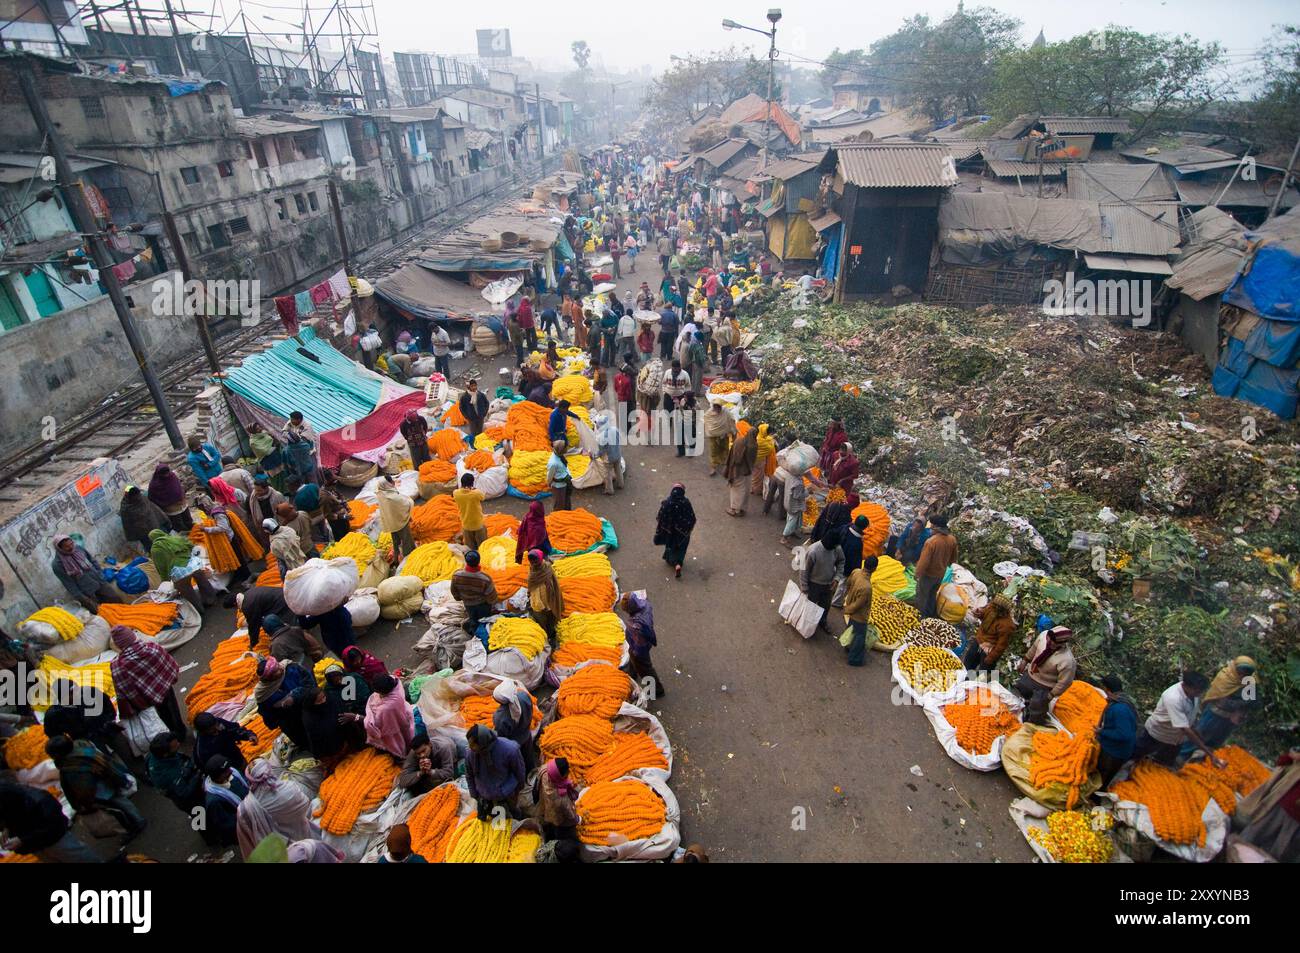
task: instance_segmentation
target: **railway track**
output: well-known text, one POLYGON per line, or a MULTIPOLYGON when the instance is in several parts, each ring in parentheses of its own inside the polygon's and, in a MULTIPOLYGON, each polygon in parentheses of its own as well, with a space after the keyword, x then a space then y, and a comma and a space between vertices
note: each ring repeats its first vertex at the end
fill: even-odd
MULTIPOLYGON (((124 385, 93 408, 66 422, 57 421, 55 439, 35 441, 0 460, 0 504, 21 501, 34 486, 64 479, 72 469, 100 457, 112 457, 133 448, 162 429, 162 422, 143 381, 124 385)), ((535 179, 517 176, 478 197, 435 218, 409 238, 374 255, 355 255, 354 269, 365 274, 373 282, 412 260, 420 247, 469 221, 535 179)), ((211 376, 201 348, 197 348, 158 374, 159 382, 178 421, 192 411, 211 376)), ((275 337, 284 337, 280 323, 268 319, 250 328, 240 329, 217 339, 215 344, 222 366, 232 365, 264 348, 275 337)), ((274 314, 272 301, 264 301, 263 314, 274 314)), ((545 177, 545 169, 532 174, 545 177)))

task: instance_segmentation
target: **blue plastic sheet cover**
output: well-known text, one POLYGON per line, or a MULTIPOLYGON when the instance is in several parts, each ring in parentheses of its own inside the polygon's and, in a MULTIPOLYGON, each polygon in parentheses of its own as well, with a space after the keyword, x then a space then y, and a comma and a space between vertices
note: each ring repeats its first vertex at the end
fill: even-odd
POLYGON ((1227 348, 1222 352, 1212 377, 1212 385, 1216 394, 1232 397, 1264 407, 1283 419, 1291 419, 1296 416, 1298 400, 1297 385, 1300 380, 1300 370, 1278 368, 1249 354, 1242 342, 1229 337, 1227 348))
POLYGON ((1250 355, 1280 368, 1294 368, 1300 360, 1300 323, 1261 319, 1254 329, 1248 335, 1244 343, 1245 349, 1250 355))

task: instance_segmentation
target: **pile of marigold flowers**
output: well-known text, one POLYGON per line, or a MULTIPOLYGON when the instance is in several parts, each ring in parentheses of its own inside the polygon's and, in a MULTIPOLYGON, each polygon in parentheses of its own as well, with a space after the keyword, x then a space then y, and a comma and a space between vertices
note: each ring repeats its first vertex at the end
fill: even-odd
POLYGON ((358 532, 350 532, 329 546, 322 554, 322 558, 328 559, 345 557, 352 558, 357 564, 358 576, 363 575, 376 553, 376 546, 365 534, 358 532))
POLYGON ((597 645, 574 641, 563 643, 553 654, 551 659, 552 665, 569 668, 575 667, 585 662, 596 661, 618 666, 622 660, 622 648, 597 645))
POLYGON ((1114 823, 1109 814, 1101 811, 1087 812, 1068 810, 1052 812, 1046 820, 1047 831, 1032 826, 1028 831, 1029 838, 1046 849, 1057 860, 1064 863, 1108 863, 1113 855, 1113 844, 1105 832, 1114 823))
MULTIPOLYGON (((463 726, 467 728, 476 724, 480 724, 492 729, 494 715, 501 706, 491 694, 466 696, 462 698, 459 713, 463 726)), ((535 697, 529 694, 532 704, 531 728, 535 731, 540 725, 543 717, 535 697)))
POLYGON ((612 580, 606 577, 590 576, 571 577, 560 578, 558 582, 564 605, 564 616, 568 617, 575 613, 596 614, 611 612, 617 598, 617 590, 612 580))
POLYGON ((362 500, 354 499, 347 502, 349 513, 349 527, 354 530, 360 530, 367 524, 378 510, 377 504, 368 503, 362 500))
POLYGON ((493 623, 488 633, 489 637, 488 650, 493 651, 513 647, 531 661, 547 644, 547 636, 541 626, 531 619, 503 616, 493 623))
MULTIPOLYGON (((189 719, 221 702, 245 698, 255 687, 257 680, 257 658, 250 652, 247 635, 239 634, 218 643, 209 662, 209 670, 200 677, 185 699, 189 719)), ((258 652, 269 653, 270 643, 269 636, 263 631, 257 647, 258 652)))
POLYGON ((615 732, 612 748, 602 756, 587 770, 585 780, 589 785, 614 780, 639 769, 650 768, 668 769, 668 762, 663 753, 648 734, 643 732, 615 732))
POLYGON ((466 450, 467 446, 463 434, 453 428, 444 428, 433 433, 428 439, 428 450, 444 461, 453 461, 458 455, 466 450))
POLYGON ((557 625, 557 642, 560 647, 573 643, 602 647, 617 648, 621 647, 625 641, 625 630, 618 616, 610 611, 575 614, 561 620, 557 625))
POLYGON ((584 714, 561 718, 553 722, 543 730, 539 739, 539 747, 544 761, 563 756, 569 761, 571 772, 576 781, 582 781, 586 770, 597 762, 613 745, 613 726, 609 720, 595 715, 584 714))
POLYGON ((438 494, 428 501, 414 507, 411 514, 410 529, 417 543, 426 543, 436 541, 451 541, 461 530, 459 512, 453 498, 446 494, 438 494))
POLYGON ((998 738, 1012 734, 1021 727, 1020 718, 1005 705, 996 693, 984 687, 970 688, 962 700, 945 705, 942 710, 945 719, 955 730, 958 743, 963 749, 973 754, 989 754, 998 738))
POLYGON ((35 767, 49 758, 44 748, 48 739, 42 725, 36 724, 24 729, 3 742, 4 761, 11 770, 27 770, 35 767))
POLYGON ((460 791, 454 783, 446 783, 430 791, 411 812, 406 820, 410 833, 413 852, 423 856, 429 863, 440 863, 444 861, 448 843, 457 826, 460 803, 460 791))
POLYGON ((1091 685, 1076 679, 1054 702, 1053 715, 1073 734, 1091 734, 1100 723, 1107 702, 1105 696, 1091 685))
POLYGON ((940 648, 911 646, 904 648, 898 659, 898 670, 918 694, 946 691, 954 686, 964 669, 962 663, 952 652, 940 648))
POLYGON ((319 793, 321 805, 317 813, 323 830, 338 835, 345 835, 351 831, 360 815, 378 806, 391 791, 399 770, 398 764, 386 753, 367 747, 344 759, 330 776, 322 782, 319 793))
POLYGON ((562 717, 577 715, 595 715, 605 718, 613 718, 632 694, 633 686, 631 678, 619 669, 609 665, 592 665, 581 668, 562 682, 557 693, 558 711, 562 717))
POLYGON ((438 541, 417 546, 404 561, 401 568, 401 575, 419 577, 426 586, 434 582, 448 579, 464 565, 463 559, 452 550, 446 542, 438 541))
POLYGON ((577 553, 587 549, 594 545, 603 537, 603 527, 599 518, 585 509, 578 509, 554 511, 546 515, 545 520, 547 533, 553 548, 560 553, 577 553))
POLYGON ((179 616, 179 606, 173 602, 156 603, 147 601, 138 604, 102 603, 96 612, 112 626, 125 625, 147 636, 156 636, 165 628, 171 625, 179 616))
POLYGON ((1032 750, 1029 766, 1029 782, 1037 789, 1056 782, 1067 787, 1066 810, 1071 810, 1079 802, 1080 790, 1096 766, 1100 750, 1091 734, 1070 735, 1062 731, 1038 731, 1033 735, 1032 750))
POLYGON ((418 469, 419 481, 427 483, 444 484, 457 478, 458 472, 455 464, 439 457, 422 463, 418 469))
POLYGON ((650 786, 636 779, 629 778, 615 781, 603 781, 587 787, 580 795, 576 804, 581 821, 578 828, 579 839, 584 843, 595 845, 606 845, 621 839, 636 840, 652 837, 661 830, 666 820, 666 806, 663 800, 650 786))

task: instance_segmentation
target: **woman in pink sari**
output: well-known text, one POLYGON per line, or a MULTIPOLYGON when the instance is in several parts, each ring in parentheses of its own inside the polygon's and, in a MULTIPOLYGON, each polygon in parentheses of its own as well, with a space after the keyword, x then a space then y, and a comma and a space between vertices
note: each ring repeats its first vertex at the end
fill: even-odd
POLYGON ((390 675, 382 675, 372 684, 373 692, 367 700, 364 722, 367 743, 400 759, 406 756, 415 731, 413 709, 406 699, 404 690, 399 681, 390 675))

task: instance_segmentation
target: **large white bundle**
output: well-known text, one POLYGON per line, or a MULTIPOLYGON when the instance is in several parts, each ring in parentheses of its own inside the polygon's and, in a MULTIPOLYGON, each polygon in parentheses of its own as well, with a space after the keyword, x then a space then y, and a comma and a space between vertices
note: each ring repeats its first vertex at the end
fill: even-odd
POLYGON ((796 441, 777 453, 777 464, 787 472, 800 477, 818 463, 819 457, 817 450, 811 446, 800 441, 796 441))
MULTIPOLYGON (((98 655, 110 648, 110 625, 105 619, 97 615, 88 615, 81 632, 71 640, 59 640, 45 647, 45 654, 68 664, 76 664, 98 655)), ((29 628, 36 625, 41 623, 30 623, 29 628)))
MULTIPOLYGON (((64 640, 57 629, 49 623, 28 619, 18 625, 18 635, 29 642, 39 645, 54 645, 64 640)), ((56 603, 55 607, 63 609, 79 621, 84 624, 94 616, 81 606, 67 606, 56 603)))
POLYGON ((316 558, 308 560, 304 565, 287 573, 284 579, 284 598, 291 610, 299 616, 312 616, 324 614, 344 604, 359 585, 359 576, 355 560, 349 557, 340 557, 335 559, 327 560, 316 558))
POLYGON ((381 608, 378 599, 378 588, 363 588, 355 591, 345 605, 351 617, 353 627, 359 629, 367 628, 379 618, 381 608))

